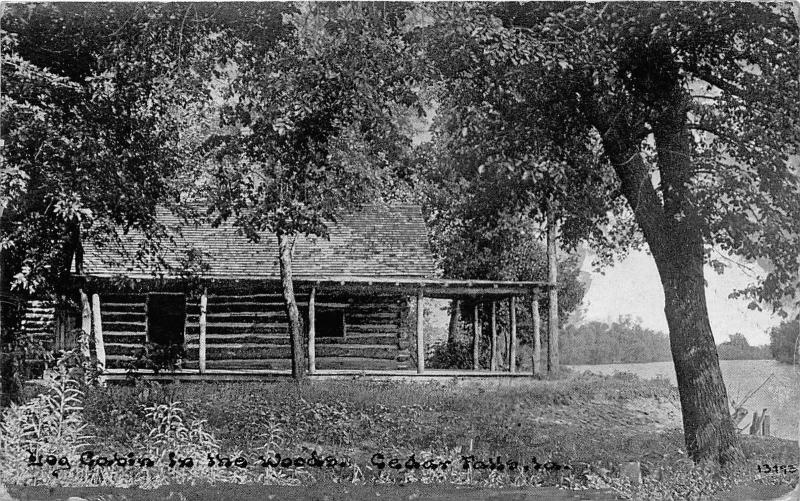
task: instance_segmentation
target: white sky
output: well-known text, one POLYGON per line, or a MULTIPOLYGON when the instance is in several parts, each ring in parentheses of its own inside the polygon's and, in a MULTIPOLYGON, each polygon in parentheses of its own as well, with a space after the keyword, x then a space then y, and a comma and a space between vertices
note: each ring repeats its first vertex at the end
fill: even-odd
MULTIPOLYGON (((657 270, 652 256, 644 252, 632 252, 626 259, 605 270, 605 274, 591 273, 592 281, 584 299, 585 321, 593 320, 610 321, 616 320, 620 315, 630 315, 635 318, 639 317, 643 326, 668 333, 664 309, 664 296, 657 270)), ((769 308, 759 312, 746 308, 749 301, 728 299, 729 293, 752 282, 749 276, 737 268, 729 267, 721 276, 706 266, 705 275, 707 283, 706 294, 711 326, 717 343, 727 340, 729 335, 738 332, 744 334, 751 345, 769 344, 768 330, 782 320, 778 315, 772 315, 769 308)), ((588 259, 584 266, 584 271, 591 271, 588 259)))

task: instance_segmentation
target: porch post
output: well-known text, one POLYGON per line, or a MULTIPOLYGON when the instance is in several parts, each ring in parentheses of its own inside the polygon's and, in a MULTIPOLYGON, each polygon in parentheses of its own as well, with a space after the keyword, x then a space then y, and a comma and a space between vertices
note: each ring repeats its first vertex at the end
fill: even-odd
POLYGON ((90 358, 89 337, 92 332, 92 318, 91 307, 89 299, 85 292, 81 288, 80 293, 82 309, 81 326, 81 332, 79 340, 79 344, 82 355, 88 360, 90 358))
POLYGON ((491 349, 490 370, 495 372, 498 368, 497 353, 497 336, 496 313, 496 301, 492 301, 491 306, 491 349))
POLYGON ((555 218, 552 209, 548 210, 547 225, 547 247, 548 269, 549 297, 548 326, 547 363, 547 369, 548 373, 558 374, 559 370, 559 345, 558 341, 559 331, 558 299, 557 280, 557 253, 556 238, 557 240, 555 218))
POLYGON ((516 309, 516 297, 513 296, 509 298, 510 330, 509 351, 509 370, 512 374, 516 372, 516 362, 517 340, 516 309))
POLYGON ((533 375, 537 376, 541 374, 541 343, 540 332, 541 322, 539 310, 539 303, 538 299, 533 299, 531 306, 533 337, 533 342, 532 367, 533 375))
POLYGON ((417 319, 416 326, 416 337, 417 359, 417 372, 420 374, 424 373, 425 367, 424 331, 424 321, 423 292, 422 287, 418 289, 416 304, 416 315, 417 319))
POLYGON ((205 288, 200 298, 199 334, 199 373, 202 374, 206 372, 206 345, 207 323, 207 291, 205 288))
MULTIPOLYGON (((106 358, 104 346, 102 327, 102 323, 100 303, 100 299, 99 295, 95 293, 92 297, 92 306, 93 322, 92 320, 97 358, 101 371, 105 371, 106 365, 106 358)), ((101 381, 104 379, 101 375, 100 379, 101 381)))
POLYGON ((481 332, 480 325, 479 310, 479 306, 477 302, 473 305, 473 369, 477 371, 480 367, 479 361, 480 349, 480 338, 481 332))
POLYGON ((316 286, 312 286, 308 302, 308 348, 309 370, 309 374, 314 374, 316 370, 315 351, 315 306, 316 286))

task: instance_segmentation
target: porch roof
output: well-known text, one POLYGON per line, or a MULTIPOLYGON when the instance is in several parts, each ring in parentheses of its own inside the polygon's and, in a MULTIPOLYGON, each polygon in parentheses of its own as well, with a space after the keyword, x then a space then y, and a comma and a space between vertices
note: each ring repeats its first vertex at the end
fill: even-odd
MULTIPOLYGON (((549 283, 537 281, 506 281, 429 278, 328 276, 310 277, 306 276, 296 276, 292 279, 296 294, 308 294, 312 287, 316 287, 318 293, 334 293, 360 295, 378 294, 387 295, 415 295, 421 290, 424 297, 447 299, 468 299, 485 300, 500 299, 516 296, 529 296, 541 297, 546 294, 550 287, 549 283)), ((189 281, 174 277, 154 278, 125 278, 123 283, 113 280, 113 276, 94 275, 83 277, 90 289, 120 291, 125 289, 142 292, 173 291, 202 288, 208 289, 208 294, 228 294, 232 291, 247 294, 266 292, 276 292, 281 290, 281 280, 274 278, 264 279, 260 278, 240 279, 203 278, 189 281)))

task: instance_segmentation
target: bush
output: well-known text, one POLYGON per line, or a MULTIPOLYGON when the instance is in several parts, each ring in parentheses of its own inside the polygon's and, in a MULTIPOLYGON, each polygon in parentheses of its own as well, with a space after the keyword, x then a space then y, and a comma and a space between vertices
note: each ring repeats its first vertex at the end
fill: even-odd
POLYGON ((472 367, 472 343, 467 341, 457 340, 448 342, 446 341, 434 344, 431 351, 426 358, 426 366, 435 369, 468 369, 472 367))
POLYGON ((796 319, 792 321, 783 322, 777 326, 772 328, 770 332, 770 350, 773 357, 780 362, 789 363, 794 363, 796 355, 798 339, 800 332, 800 319, 796 319))
MULTIPOLYGON (((22 485, 102 486, 154 488, 173 483, 214 483, 218 482, 284 484, 291 483, 279 470, 264 468, 232 468, 209 461, 208 457, 219 457, 220 446, 213 434, 207 430, 205 421, 190 418, 178 402, 160 386, 138 383, 122 402, 117 402, 108 389, 88 386, 83 380, 84 368, 73 363, 81 358, 79 354, 68 352, 60 359, 56 368, 46 371, 42 383, 42 391, 21 405, 13 405, 5 411, 0 424, 0 482, 22 485), (127 435, 128 450, 112 450, 126 444, 104 434, 102 441, 93 439, 87 432, 89 428, 84 403, 86 393, 91 394, 93 413, 109 411, 107 415, 88 417, 105 421, 111 418, 116 424, 125 423, 121 431, 127 435)), ((241 455, 241 451, 232 451, 227 455, 234 458, 241 455)), ((273 435, 266 445, 274 444, 276 439, 273 435)))
POLYGON ((173 372, 180 368, 182 360, 185 356, 185 351, 183 345, 179 344, 169 344, 165 345, 154 343, 146 343, 136 354, 134 359, 128 363, 128 372, 130 376, 135 376, 138 370, 143 369, 148 369, 157 374, 163 371, 173 372))

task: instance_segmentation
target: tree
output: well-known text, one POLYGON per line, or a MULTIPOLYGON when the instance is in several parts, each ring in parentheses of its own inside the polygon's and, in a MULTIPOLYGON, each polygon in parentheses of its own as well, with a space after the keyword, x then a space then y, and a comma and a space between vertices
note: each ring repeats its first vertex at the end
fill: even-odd
MULTIPOLYGON (((2 161, 0 207, 0 270, 0 296, 20 302, 29 294, 62 296, 69 293, 71 262, 80 262, 83 242, 92 239, 102 243, 134 228, 146 235, 138 254, 143 259, 156 253, 165 233, 154 218, 156 204, 178 206, 182 189, 174 180, 191 156, 187 110, 208 92, 203 83, 209 67, 210 32, 204 24, 182 23, 171 6, 122 6, 100 10, 82 5, 17 5, 4 8, 2 103, 2 161)), ((14 394, 8 368, 15 365, 8 352, 17 348, 16 323, 12 308, 2 308, 3 386, 4 405, 14 394)))
POLYGON ((218 160, 210 181, 211 207, 217 211, 217 222, 230 218, 255 242, 266 232, 276 237, 281 279, 288 319, 293 377, 302 378, 305 373, 302 327, 292 281, 292 250, 298 235, 327 236, 327 224, 343 211, 357 208, 377 195, 409 141, 393 117, 395 111, 414 104, 415 97, 408 85, 412 70, 405 57, 405 46, 398 28, 399 17, 371 6, 356 4, 299 4, 294 12, 285 14, 286 36, 264 51, 249 43, 241 43, 234 59, 235 72, 222 114, 222 124, 228 132, 212 138, 218 160))
POLYGON ((785 321, 770 330, 770 351, 773 358, 781 362, 788 363, 796 363, 800 354, 800 347, 798 347, 798 341, 800 334, 800 319, 796 319, 792 321, 785 321))
POLYGON ((751 346, 744 335, 740 333, 736 333, 729 336, 729 340, 719 344, 717 348, 720 360, 753 360, 770 359, 770 354, 769 346, 751 346))
MULTIPOLYGON (((430 231, 432 250, 444 276, 451 278, 520 281, 547 281, 547 257, 540 226, 534 218, 509 203, 507 194, 516 189, 498 180, 488 180, 484 177, 473 175, 463 166, 468 165, 468 159, 457 157, 442 147, 443 130, 437 130, 437 141, 417 147, 416 185, 430 231)), ((559 262, 559 318, 565 319, 581 302, 586 288, 578 279, 579 271, 576 256, 571 256, 559 262)), ((471 315, 472 305, 454 301, 451 305, 451 319, 447 338, 453 342, 458 324, 457 318, 471 315)), ((530 312, 528 308, 521 308, 519 323, 529 322, 530 312)), ((500 319, 506 318, 505 306, 501 306, 500 319)), ((542 317, 546 317, 546 304, 542 304, 542 317)), ((531 304, 527 299, 522 304, 531 304)))
POLYGON ((691 458, 727 464, 743 458, 730 417, 705 301, 703 266, 707 263, 721 269, 728 263, 714 253, 768 260, 772 266, 764 280, 739 293, 777 308, 794 287, 800 244, 800 197, 796 159, 800 129, 795 125, 798 114, 797 27, 787 9, 765 4, 504 4, 497 6, 451 6, 432 9, 437 21, 427 32, 432 57, 441 61, 441 79, 465 90, 450 120, 463 125, 459 148, 481 151, 479 168, 507 173, 531 184, 527 192, 559 209, 565 243, 587 238, 605 258, 644 239, 657 265, 665 295, 665 308, 682 407, 686 445, 691 458))

